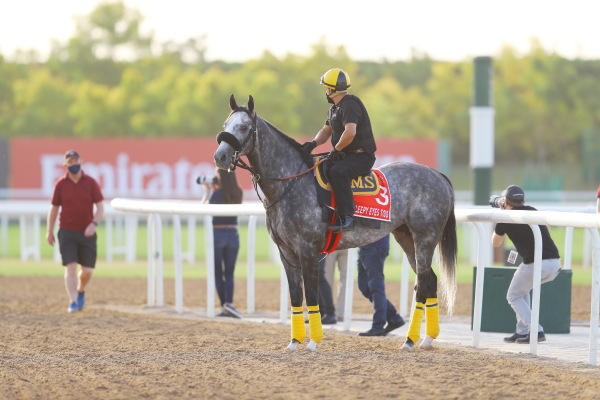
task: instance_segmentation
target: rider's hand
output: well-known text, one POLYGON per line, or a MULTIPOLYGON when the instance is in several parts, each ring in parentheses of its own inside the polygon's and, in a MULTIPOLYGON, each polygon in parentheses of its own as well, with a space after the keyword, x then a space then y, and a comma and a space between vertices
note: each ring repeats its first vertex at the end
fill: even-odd
POLYGON ((327 157, 328 159, 329 160, 333 162, 339 161, 345 158, 345 154, 343 152, 339 151, 334 148, 328 155, 327 157))
POLYGON ((302 152, 302 153, 306 155, 311 154, 312 150, 314 150, 317 146, 317 144, 315 140, 310 141, 306 142, 301 146, 302 152))

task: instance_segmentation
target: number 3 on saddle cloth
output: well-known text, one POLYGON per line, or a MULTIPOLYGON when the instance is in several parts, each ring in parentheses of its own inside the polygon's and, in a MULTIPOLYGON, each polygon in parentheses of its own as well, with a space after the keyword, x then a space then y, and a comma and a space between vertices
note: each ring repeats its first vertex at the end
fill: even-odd
MULTIPOLYGON (((373 168, 370 173, 352 180, 352 189, 355 206, 354 217, 358 217, 357 222, 367 227, 379 228, 379 221, 390 221, 391 198, 388 183, 384 174, 379 169, 373 168), (370 219, 372 223, 366 221, 370 219)), ((328 163, 324 162, 319 164, 315 171, 315 175, 317 182, 317 192, 321 192, 318 196, 320 205, 325 206, 333 211, 330 223, 334 223, 336 216, 335 210, 336 206, 335 197, 328 179, 327 169, 328 163)), ((326 243, 321 252, 328 253, 335 251, 341 237, 341 233, 328 230, 327 239, 326 243)), ((315 161, 319 162, 319 156, 315 161)))

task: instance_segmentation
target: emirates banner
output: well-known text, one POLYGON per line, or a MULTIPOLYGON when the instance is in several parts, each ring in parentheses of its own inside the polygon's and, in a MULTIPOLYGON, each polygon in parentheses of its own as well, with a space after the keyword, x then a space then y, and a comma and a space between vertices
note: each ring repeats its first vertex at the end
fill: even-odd
MULTIPOLYGON (((38 189, 41 196, 50 197, 56 180, 66 172, 63 166, 65 151, 73 149, 81 155, 82 171, 98 180, 106 199, 116 197, 190 199, 202 197, 202 187, 195 182, 199 176, 213 177, 216 173, 213 158, 218 143, 212 138, 125 138, 121 139, 109 138, 87 139, 61 138, 16 138, 10 142, 10 167, 9 180, 11 189, 38 189)), ((407 140, 377 139, 377 166, 396 161, 416 162, 437 168, 438 149, 436 140, 407 140)), ((237 170, 238 181, 247 194, 244 198, 248 200, 248 195, 254 197, 250 176, 247 171, 237 170)), ((313 153, 328 152, 332 147, 328 143, 317 148, 313 153)), ((303 142, 304 138, 296 140, 303 142)))

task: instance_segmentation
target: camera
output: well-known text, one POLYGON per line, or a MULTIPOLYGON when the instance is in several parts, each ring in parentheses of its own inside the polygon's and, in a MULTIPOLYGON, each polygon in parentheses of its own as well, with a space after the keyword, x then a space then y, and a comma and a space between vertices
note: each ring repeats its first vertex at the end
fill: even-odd
POLYGON ((218 177, 214 176, 215 177, 200 176, 196 178, 196 183, 200 185, 205 184, 218 184, 219 182, 218 177))
POLYGON ((489 200, 490 207, 491 206, 495 208, 502 208, 505 203, 505 198, 501 196, 496 195, 492 195, 489 200))

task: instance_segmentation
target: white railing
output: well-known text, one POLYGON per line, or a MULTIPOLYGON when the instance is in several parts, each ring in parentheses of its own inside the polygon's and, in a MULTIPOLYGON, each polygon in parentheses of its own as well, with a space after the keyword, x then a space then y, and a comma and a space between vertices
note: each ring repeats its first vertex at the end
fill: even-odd
MULTIPOLYGON (((257 217, 265 214, 261 204, 224 205, 207 205, 192 201, 138 200, 117 199, 105 206, 107 254, 108 262, 116 254, 124 254, 127 261, 135 260, 138 214, 148 215, 148 259, 148 305, 163 305, 162 260, 162 235, 160 214, 173 215, 176 306, 178 313, 183 311, 181 263, 184 258, 192 262, 195 255, 194 237, 188 237, 188 252, 182 252, 181 226, 179 215, 187 215, 188 227, 195 228, 196 216, 204 216, 205 227, 212 226, 212 216, 249 216, 248 221, 248 313, 254 313, 254 293, 255 235, 257 217)), ((567 227, 563 259, 564 267, 569 269, 571 264, 572 232, 574 227, 586 229, 584 258, 592 255, 592 298, 590 322, 590 342, 589 363, 595 365, 597 360, 598 327, 600 288, 600 238, 597 230, 600 226, 599 217, 589 213, 541 211, 504 211, 485 207, 477 208, 465 208, 457 207, 455 211, 457 222, 470 223, 476 228, 478 240, 477 273, 473 322, 473 347, 479 347, 483 282, 482 268, 490 265, 492 259, 490 242, 491 224, 497 222, 522 223, 532 225, 535 238, 539 234, 537 224, 544 224, 567 227)), ((0 205, 0 232, 2 236, 0 250, 6 255, 6 235, 9 218, 18 218, 20 222, 21 248, 21 259, 40 259, 40 225, 50 207, 49 202, 33 201, 2 201, 0 205)), ((409 267, 404 255, 401 280, 400 310, 403 315, 407 314, 409 291, 408 285, 409 267)), ((534 262, 534 275, 535 283, 532 301, 532 326, 536 325, 539 318, 539 278, 541 272, 534 262)), ((214 316, 214 270, 207 267, 207 316, 214 316)), ((288 318, 287 281, 282 269, 280 320, 285 323, 288 318)), ((214 265, 212 229, 205 229, 206 265, 214 265)), ((344 329, 349 330, 351 325, 352 296, 353 290, 347 290, 344 324, 344 329)), ((354 269, 357 254, 352 250, 349 258, 347 288, 353 288, 354 269)), ((537 341, 530 341, 530 352, 537 355, 537 341)), ((188 235, 195 235, 195 229, 188 229, 188 235)), ((55 246, 54 258, 58 259, 59 255, 55 246)), ((587 207, 584 211, 593 212, 592 208, 587 207)))
POLYGON ((148 214, 148 306, 164 306, 162 277, 163 271, 162 232, 162 225, 161 214, 173 215, 173 230, 175 281, 175 294, 176 312, 183 313, 183 301, 181 253, 181 229, 178 215, 204 216, 205 236, 205 260, 207 267, 207 317, 215 317, 215 281, 214 268, 209 267, 214 265, 214 244, 212 225, 212 216, 248 216, 248 232, 247 281, 248 286, 247 295, 248 312, 252 314, 255 310, 254 303, 255 245, 256 217, 266 214, 264 208, 261 203, 234 205, 207 204, 191 201, 161 200, 151 201, 124 199, 113 199, 111 205, 114 209, 131 212, 148 214))
MULTIPOLYGON (((23 262, 31 259, 37 261, 41 260, 41 245, 40 241, 41 227, 45 221, 51 206, 50 201, 36 201, 30 200, 12 201, 0 201, 0 256, 6 256, 8 252, 8 235, 9 219, 17 219, 19 223, 20 247, 20 257, 23 262)), ((138 216, 131 213, 126 213, 114 209, 105 201, 104 214, 104 220, 106 240, 106 259, 110 263, 115 255, 124 255, 127 262, 135 262, 138 224, 138 216)), ((60 254, 58 246, 54 246, 54 259, 60 262, 60 254)))
MULTIPOLYGON (((597 362, 598 333, 600 308, 600 236, 597 231, 600 226, 600 215, 581 213, 545 211, 521 211, 513 210, 509 211, 494 209, 490 210, 472 209, 455 209, 455 214, 457 221, 474 223, 478 231, 479 246, 480 250, 478 256, 473 323, 473 347, 479 347, 479 339, 481 324, 483 289, 483 277, 486 264, 484 260, 489 259, 487 252, 489 247, 481 244, 491 241, 489 234, 484 228, 483 222, 499 223, 511 223, 528 224, 533 231, 535 242, 534 273, 534 283, 532 299, 532 313, 531 326, 536 327, 539 321, 542 251, 542 244, 541 235, 538 225, 573 227, 588 229, 593 241, 593 253, 592 288, 590 322, 589 356, 588 362, 595 366, 597 362)), ((537 340, 530 340, 530 353, 537 356, 537 340)))
MULTIPOLYGON (((456 221, 473 223, 478 233, 477 273, 473 322, 473 346, 478 348, 481 325, 484 268, 490 264, 491 257, 490 232, 485 223, 495 223, 499 222, 527 224, 531 226, 535 240, 534 285, 532 300, 532 317, 531 326, 537 326, 539 318, 541 275, 541 235, 538 225, 547 225, 583 228, 588 230, 593 242, 592 300, 590 319, 589 364, 596 365, 600 306, 600 236, 597 231, 600 226, 600 215, 585 213, 542 211, 508 211, 485 208, 455 208, 456 221)), ((244 215, 254 217, 264 215, 264 209, 261 204, 225 205, 208 205, 195 202, 173 201, 154 201, 114 199, 110 205, 118 210, 150 214, 149 223, 156 228, 149 228, 149 232, 154 238, 149 249, 154 256, 149 258, 149 278, 148 297, 149 305, 163 305, 162 294, 155 296, 157 290, 162 291, 162 283, 157 284, 156 277, 162 275, 162 250, 157 247, 162 245, 154 219, 160 221, 158 214, 185 215, 204 215, 206 228, 212 226, 211 216, 240 216, 244 215), (155 283, 150 284, 151 278, 155 283)), ((354 249, 350 254, 348 264, 344 329, 349 330, 351 325, 352 296, 354 284, 354 266, 356 262, 356 255, 354 249)), ((214 268, 207 268, 207 316, 214 317, 214 268)), ((248 282, 252 282, 252 290, 248 289, 248 312, 254 312, 254 255, 253 250, 248 256, 248 282)), ((176 278, 176 305, 178 313, 183 311, 181 287, 180 258, 175 256, 176 278)), ((212 229, 205 229, 206 266, 214 265, 214 258, 212 240, 212 229)), ((282 271, 280 319, 285 322, 287 318, 287 286, 284 282, 285 275, 282 271)), ((402 302, 406 304, 408 267, 404 261, 402 275, 404 292, 401 296, 402 302)), ((179 252, 178 235, 177 223, 174 224, 175 253, 179 252)), ((537 355, 537 341, 530 342, 530 352, 537 355)), ((249 250, 254 248, 254 235, 249 233, 249 250)))

